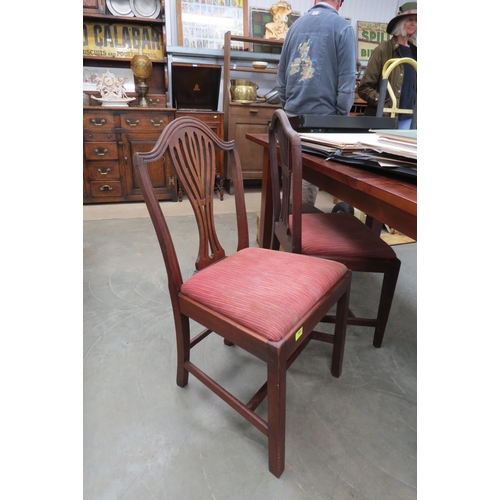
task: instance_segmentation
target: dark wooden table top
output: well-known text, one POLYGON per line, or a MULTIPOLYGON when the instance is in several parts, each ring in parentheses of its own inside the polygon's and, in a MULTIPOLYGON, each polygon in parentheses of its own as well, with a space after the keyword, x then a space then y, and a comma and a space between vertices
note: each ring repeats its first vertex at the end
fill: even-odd
MULTIPOLYGON (((314 184, 323 190, 359 209, 372 218, 385 224, 416 240, 417 236, 417 185, 411 182, 394 178, 368 170, 331 161, 327 161, 319 156, 303 152, 303 175, 305 179, 314 184)), ((246 138, 264 148, 264 156, 262 186, 263 191, 261 213, 261 223, 270 224, 269 211, 271 207, 268 168, 268 149, 269 145, 267 134, 246 134, 246 138)), ((264 232, 268 232, 270 228, 265 228, 264 232)))

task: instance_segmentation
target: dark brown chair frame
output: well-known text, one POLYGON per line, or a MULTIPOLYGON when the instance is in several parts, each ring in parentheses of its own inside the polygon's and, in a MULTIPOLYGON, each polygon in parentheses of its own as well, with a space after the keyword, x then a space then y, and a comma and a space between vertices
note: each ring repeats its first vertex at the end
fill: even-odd
MULTIPOLYGON (((177 349, 177 384, 181 387, 187 386, 189 373, 193 375, 257 428, 268 438, 269 470, 278 478, 284 470, 286 393, 286 371, 313 337, 311 331, 336 303, 337 319, 333 336, 328 334, 329 342, 333 344, 331 372, 334 377, 341 376, 351 278, 350 270, 330 289, 304 317, 300 318, 290 331, 278 342, 267 340, 229 318, 184 295, 181 290, 183 281, 172 237, 148 174, 148 163, 160 159, 166 152, 177 177, 180 181, 193 208, 199 231, 199 249, 195 272, 220 264, 226 257, 216 233, 213 205, 215 172, 215 150, 225 150, 233 177, 238 240, 237 253, 249 246, 248 226, 240 161, 234 141, 226 142, 220 139, 200 120, 190 117, 181 117, 167 125, 151 152, 134 154, 133 161, 143 195, 156 232, 166 268, 175 324, 177 349), (247 403, 242 402, 211 378, 190 360, 190 350, 214 331, 222 337, 226 345, 236 345, 267 363, 267 381, 247 403), (268 421, 265 420, 254 411, 267 395, 268 401, 268 421), (190 319, 206 328, 191 339, 190 319), (298 338, 296 334, 300 327, 303 332, 298 338)), ((264 252, 271 252, 265 249, 255 249, 264 252)))
MULTIPOLYGON (((270 173, 273 204, 273 233, 271 243, 271 249, 278 249, 282 247, 287 252, 302 253, 302 189, 301 185, 302 175, 302 147, 299 133, 292 128, 286 114, 281 108, 274 112, 269 128, 269 155, 270 173)), ((362 272, 383 273, 383 280, 380 295, 377 318, 366 318, 356 317, 350 309, 347 321, 348 325, 375 327, 373 345, 377 348, 381 347, 389 316, 399 273, 401 262, 396 256, 384 260, 372 258, 362 258, 350 255, 344 251, 337 251, 332 240, 332 253, 327 258, 344 263, 351 271, 362 272)), ((335 315, 326 315, 321 322, 332 323, 336 321, 335 315)), ((330 217, 355 217, 347 214, 331 213, 330 217)))

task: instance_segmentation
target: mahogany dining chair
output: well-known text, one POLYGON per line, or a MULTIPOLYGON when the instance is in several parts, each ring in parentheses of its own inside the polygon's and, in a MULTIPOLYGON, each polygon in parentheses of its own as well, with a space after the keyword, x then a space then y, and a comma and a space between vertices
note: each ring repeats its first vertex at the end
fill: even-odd
POLYGON ((286 371, 313 337, 313 329, 331 308, 336 306, 337 320, 332 337, 333 348, 330 371, 335 378, 341 376, 351 278, 351 271, 342 263, 295 253, 288 253, 249 246, 248 225, 240 160, 234 141, 224 142, 200 120, 190 117, 180 117, 168 124, 150 152, 138 152, 133 155, 133 164, 157 237, 165 265, 174 319, 177 350, 177 386, 186 387, 190 373, 194 376, 267 437, 269 470, 279 478, 285 467, 286 371), (185 279, 182 275, 175 244, 148 173, 148 164, 163 158, 169 161, 192 207, 199 234, 198 256, 193 266, 193 274, 185 279), (221 349, 240 348, 266 363, 267 369, 266 382, 248 402, 241 401, 192 361, 190 355, 191 349, 213 332, 222 337, 221 349), (237 251, 227 256, 218 236, 214 214, 214 186, 216 167, 216 151, 225 151, 233 176, 236 211, 237 251), (268 404, 267 420, 255 412, 256 408, 267 396, 268 404), (192 336, 190 328, 199 327, 200 332, 192 336))
MULTIPOLYGON (((302 213, 302 194, 301 190, 302 170, 302 156, 301 139, 299 133, 293 129, 285 112, 278 108, 274 113, 268 130, 269 140, 269 156, 273 209, 273 233, 271 249, 282 249, 287 252, 317 257, 343 263, 352 271, 361 272, 382 273, 383 277, 376 319, 356 317, 352 311, 349 312, 348 325, 357 325, 374 327, 373 346, 381 347, 389 316, 401 264, 393 249, 365 224, 348 212, 320 213, 302 213)), ((336 321, 335 315, 326 315, 323 321, 331 323, 336 321)))

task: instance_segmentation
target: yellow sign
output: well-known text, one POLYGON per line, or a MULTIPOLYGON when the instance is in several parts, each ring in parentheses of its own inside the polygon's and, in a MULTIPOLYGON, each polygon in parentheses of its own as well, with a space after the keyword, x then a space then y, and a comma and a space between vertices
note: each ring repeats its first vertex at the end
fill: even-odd
POLYGON ((358 61, 368 61, 375 48, 381 43, 388 40, 393 36, 386 32, 387 23, 358 21, 358 61))
POLYGON ((116 23, 111 24, 102 22, 83 22, 83 57, 92 57, 131 58, 142 51, 142 54, 147 56, 152 60, 164 60, 162 34, 160 30, 150 26, 141 26, 133 24, 126 24, 116 23))

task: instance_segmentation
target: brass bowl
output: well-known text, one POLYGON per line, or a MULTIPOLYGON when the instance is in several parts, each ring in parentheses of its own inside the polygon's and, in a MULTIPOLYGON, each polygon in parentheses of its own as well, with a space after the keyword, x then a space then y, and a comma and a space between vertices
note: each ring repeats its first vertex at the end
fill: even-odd
POLYGON ((255 69, 258 69, 263 70, 267 68, 268 64, 267 62, 261 61, 254 61, 253 60, 252 65, 255 69))
POLYGON ((256 101, 258 85, 252 81, 241 79, 233 79, 229 81, 231 82, 230 92, 232 101, 237 102, 244 102, 246 103, 256 101))

